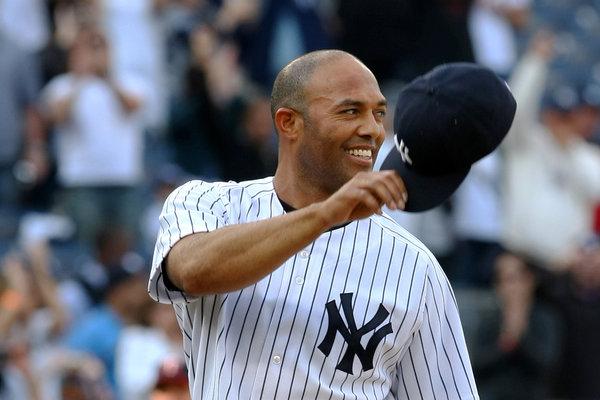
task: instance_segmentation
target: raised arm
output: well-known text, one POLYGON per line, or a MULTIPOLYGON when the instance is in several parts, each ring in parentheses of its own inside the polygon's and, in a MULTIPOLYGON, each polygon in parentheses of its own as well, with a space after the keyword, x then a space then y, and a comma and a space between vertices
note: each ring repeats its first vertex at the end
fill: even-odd
POLYGON ((514 97, 517 102, 517 109, 512 127, 507 136, 504 142, 504 147, 518 148, 526 141, 532 125, 537 121, 540 109, 542 99, 545 88, 548 71, 548 62, 553 55, 553 38, 547 33, 539 33, 532 41, 530 47, 516 67, 509 81, 509 85, 514 97))
POLYGON ((227 226, 208 232, 189 235, 178 241, 173 247, 166 258, 164 265, 167 276, 174 285, 189 295, 201 295, 234 291, 253 284, 269 274, 295 253, 307 245, 327 229, 345 222, 365 218, 375 213, 380 213, 384 204, 393 209, 403 208, 405 203, 404 186, 398 175, 391 171, 383 171, 358 174, 338 191, 326 200, 284 215, 256 222, 227 226))

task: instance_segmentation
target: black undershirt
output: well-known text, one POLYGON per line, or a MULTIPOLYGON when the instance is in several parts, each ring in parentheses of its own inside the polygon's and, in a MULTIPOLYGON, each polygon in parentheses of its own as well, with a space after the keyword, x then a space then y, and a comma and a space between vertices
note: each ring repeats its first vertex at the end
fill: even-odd
MULTIPOLYGON (((282 206, 285 212, 288 213, 294 211, 298 210, 297 209, 285 202, 280 198, 278 196, 278 199, 282 206)), ((352 222, 353 221, 349 221, 342 224, 334 226, 333 227, 328 229, 327 232, 333 231, 333 230, 344 227, 352 222)))

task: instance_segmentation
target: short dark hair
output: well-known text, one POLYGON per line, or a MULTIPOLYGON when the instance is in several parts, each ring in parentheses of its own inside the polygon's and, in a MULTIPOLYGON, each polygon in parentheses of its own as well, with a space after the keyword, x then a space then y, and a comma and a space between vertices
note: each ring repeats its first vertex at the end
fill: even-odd
POLYGON ((273 120, 277 110, 282 107, 290 108, 300 112, 304 112, 306 108, 305 99, 305 86, 310 79, 315 69, 323 63, 339 57, 346 56, 355 57, 344 51, 338 50, 318 50, 306 54, 295 59, 286 65, 278 74, 274 82, 271 94, 271 112, 273 120))

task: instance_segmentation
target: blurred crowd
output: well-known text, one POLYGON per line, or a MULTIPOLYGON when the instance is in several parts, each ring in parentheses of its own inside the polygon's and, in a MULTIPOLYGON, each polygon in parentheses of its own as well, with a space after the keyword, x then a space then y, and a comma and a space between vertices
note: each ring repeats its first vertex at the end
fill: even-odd
POLYGON ((391 123, 396 95, 401 86, 440 63, 466 61, 484 64, 506 79, 519 105, 514 123, 502 147, 476 164, 458 192, 442 206, 420 214, 389 213, 433 250, 454 286, 481 399, 600 399, 600 379, 595 365, 600 354, 600 218, 600 0, 594 0, 171 0, 0 0, 0 400, 41 399, 189 399, 181 336, 172 308, 152 302, 147 294, 147 278, 163 201, 174 188, 190 179, 241 181, 273 174, 277 159, 277 141, 270 116, 269 89, 279 68, 306 51, 335 47, 354 53, 374 71, 389 102, 388 133, 381 156, 393 146, 391 123))

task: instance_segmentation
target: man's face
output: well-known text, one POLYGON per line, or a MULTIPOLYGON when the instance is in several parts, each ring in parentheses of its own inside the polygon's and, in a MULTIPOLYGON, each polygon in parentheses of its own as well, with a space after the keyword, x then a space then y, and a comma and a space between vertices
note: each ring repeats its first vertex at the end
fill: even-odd
POLYGON ((573 130, 585 139, 589 139, 596 131, 600 122, 600 110, 598 107, 586 106, 582 106, 570 112, 569 120, 573 130))
POLYGON ((299 139, 299 154, 300 172, 307 181, 320 187, 331 194, 360 171, 370 171, 385 136, 384 121, 386 110, 386 101, 373 74, 362 65, 350 57, 340 57, 315 70, 305 89, 306 111, 303 115, 304 126, 302 134, 299 139))

